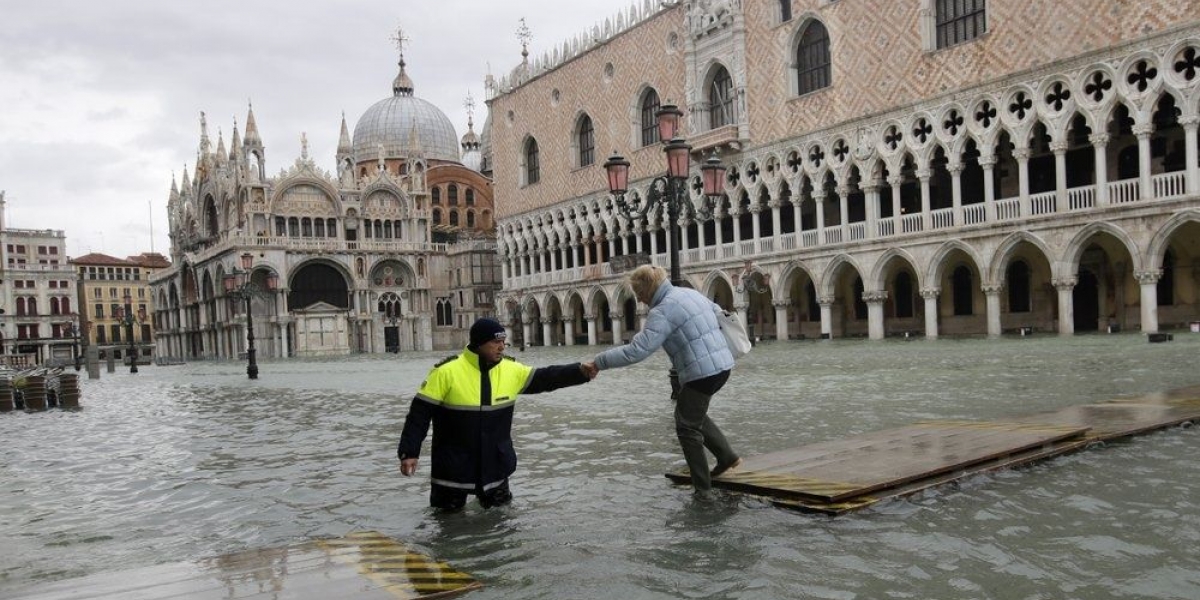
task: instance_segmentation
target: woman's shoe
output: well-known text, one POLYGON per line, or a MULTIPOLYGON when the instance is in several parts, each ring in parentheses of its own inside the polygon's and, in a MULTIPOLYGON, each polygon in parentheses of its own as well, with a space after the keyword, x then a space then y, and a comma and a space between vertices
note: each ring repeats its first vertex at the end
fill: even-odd
POLYGON ((736 471, 742 464, 742 459, 739 457, 729 464, 724 466, 718 465, 710 473, 711 477, 715 478, 736 471))

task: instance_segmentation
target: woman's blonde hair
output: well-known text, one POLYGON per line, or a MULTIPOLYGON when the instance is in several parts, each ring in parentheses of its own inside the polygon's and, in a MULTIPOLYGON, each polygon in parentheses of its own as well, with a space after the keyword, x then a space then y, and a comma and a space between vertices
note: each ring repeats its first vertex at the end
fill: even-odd
POLYGON ((633 270, 629 276, 629 283, 636 297, 650 299, 654 294, 662 283, 667 280, 667 271, 663 268, 651 265, 642 265, 633 270))

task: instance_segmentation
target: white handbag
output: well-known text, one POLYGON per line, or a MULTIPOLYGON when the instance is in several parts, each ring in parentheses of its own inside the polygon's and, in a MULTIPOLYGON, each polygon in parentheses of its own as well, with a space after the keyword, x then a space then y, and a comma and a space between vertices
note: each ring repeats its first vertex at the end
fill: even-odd
POLYGON ((735 314, 719 309, 716 313, 719 326, 727 341, 728 346, 735 359, 745 355, 751 350, 752 345, 745 328, 735 314))

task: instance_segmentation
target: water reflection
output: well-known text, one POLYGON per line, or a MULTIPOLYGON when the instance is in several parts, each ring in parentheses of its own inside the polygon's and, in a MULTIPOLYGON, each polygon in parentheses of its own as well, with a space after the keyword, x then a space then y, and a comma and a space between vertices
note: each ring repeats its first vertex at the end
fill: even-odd
MULTIPOLYGON (((239 363, 146 368, 137 377, 118 372, 83 384, 83 411, 0 414, 0 599, 41 581, 289 545, 307 539, 375 529, 474 575, 488 586, 470 598, 799 598, 1199 598, 1200 464, 1192 459, 1200 442, 1194 429, 1175 429, 1017 470, 976 477, 913 499, 883 504, 862 514, 834 519, 796 515, 753 499, 729 497, 703 505, 661 475, 683 465, 673 432, 663 358, 602 374, 598 384, 522 400, 513 430, 521 461, 513 483, 515 503, 502 509, 438 517, 428 510, 427 464, 414 479, 398 477, 394 449, 409 398, 439 354, 262 363, 260 380, 248 382, 239 363)), ((744 454, 760 454, 933 419, 998 420, 1111 398, 1141 395, 1197 383, 1200 336, 1181 335, 1171 344, 1148 344, 1138 335, 989 340, 765 343, 742 361, 712 411, 744 454)), ((519 358, 534 365, 590 358, 589 348, 532 348, 519 358)))

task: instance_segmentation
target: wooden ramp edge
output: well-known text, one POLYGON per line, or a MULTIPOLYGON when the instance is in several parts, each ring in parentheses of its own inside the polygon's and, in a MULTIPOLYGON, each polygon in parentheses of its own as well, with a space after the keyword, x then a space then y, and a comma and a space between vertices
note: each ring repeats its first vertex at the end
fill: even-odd
POLYGON ((14 600, 224 600, 233 598, 255 600, 286 598, 293 600, 321 600, 331 598, 352 598, 364 600, 408 600, 446 598, 481 588, 481 583, 443 562, 437 561, 377 532, 355 532, 341 538, 316 540, 282 548, 240 552, 192 562, 174 563, 54 582, 17 591, 14 600))
MULTIPOLYGON (((1082 405, 996 422, 932 421, 745 458, 741 469, 713 480, 714 487, 762 498, 781 508, 827 515, 839 515, 861 510, 885 500, 908 496, 968 477, 996 470, 1014 468, 1086 448, 1101 442, 1122 439, 1200 420, 1200 385, 1167 392, 1082 405)), ((674 483, 691 483, 687 470, 665 474, 674 483)))

